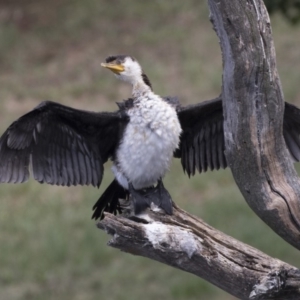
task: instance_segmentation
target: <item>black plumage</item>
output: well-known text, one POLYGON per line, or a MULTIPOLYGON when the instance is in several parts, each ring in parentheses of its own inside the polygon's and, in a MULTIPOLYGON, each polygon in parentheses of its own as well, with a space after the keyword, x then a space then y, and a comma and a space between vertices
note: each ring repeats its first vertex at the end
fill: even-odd
MULTIPOLYGON (((177 113, 183 130, 179 147, 175 152, 174 156, 180 158, 184 170, 189 176, 195 174, 196 169, 200 172, 206 172, 208 169, 213 170, 223 169, 227 167, 227 162, 224 153, 225 149, 223 125, 223 117, 222 100, 218 97, 217 99, 179 108, 177 113)), ((288 149, 292 157, 296 162, 300 161, 300 110, 295 106, 285 102, 285 107, 283 127, 283 135, 288 149)))
MULTIPOLYGON (((0 182, 13 183, 21 183, 29 179, 29 166, 31 161, 33 176, 38 182, 65 186, 76 185, 87 185, 100 186, 104 169, 103 164, 109 159, 114 159, 115 152, 129 119, 126 111, 133 106, 132 98, 128 100, 118 103, 119 110, 115 112, 108 112, 97 113, 74 109, 54 102, 46 101, 11 124, 0 139, 0 182)), ((222 103, 220 98, 184 107, 180 106, 177 98, 167 97, 163 99, 175 107, 183 130, 180 140, 180 144, 173 156, 180 158, 184 170, 189 176, 199 172, 205 172, 209 169, 214 170, 228 167, 224 153, 225 147, 224 140, 222 103)), ((300 109, 286 102, 284 117, 283 134, 288 148, 295 161, 300 161, 300 109)), ((129 194, 115 179, 94 206, 94 219, 101 218, 104 210, 115 214, 122 210, 119 202, 120 198, 128 198, 129 194)))
POLYGON ((65 186, 76 185, 88 185, 99 186, 101 182, 103 173, 103 165, 109 158, 118 144, 124 128, 128 121, 128 116, 121 111, 109 113, 96 113, 73 109, 54 102, 45 101, 31 111, 12 123, 2 136, 0 140, 0 182, 22 183, 29 178, 29 163, 31 158, 33 176, 38 182, 65 186))
POLYGON ((196 170, 200 173, 209 170, 216 170, 227 167, 227 163, 224 154, 225 149, 223 127, 223 120, 222 101, 218 97, 217 99, 200 103, 195 105, 190 105, 185 107, 179 108, 177 113, 183 130, 180 141, 179 147, 175 152, 174 156, 181 159, 181 162, 184 170, 189 176, 195 174, 196 170))

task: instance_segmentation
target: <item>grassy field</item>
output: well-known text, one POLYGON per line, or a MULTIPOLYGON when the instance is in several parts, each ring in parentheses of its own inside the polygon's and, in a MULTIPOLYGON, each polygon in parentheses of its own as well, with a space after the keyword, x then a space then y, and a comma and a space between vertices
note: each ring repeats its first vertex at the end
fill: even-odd
MULTIPOLYGON (((2 133, 11 122, 47 98, 73 107, 98 111, 116 109, 115 102, 130 96, 130 87, 117 80, 106 70, 100 68, 100 64, 108 55, 126 53, 137 57, 153 84, 154 90, 160 95, 177 95, 183 104, 195 103, 215 97, 220 93, 222 68, 220 51, 217 38, 208 19, 206 3, 190 0, 178 3, 170 0, 145 2, 139 1, 70 0, 36 1, 7 0, 0 3, 0 126, 2 133)), ((77 187, 67 188, 43 185, 33 181, 20 185, 0 185, 0 300, 50 300, 54 299, 73 300, 104 299, 108 300, 163 299, 191 300, 196 299, 227 300, 235 298, 194 276, 146 259, 125 254, 106 246, 109 237, 96 228, 95 223, 90 220, 92 206, 112 178, 109 165, 100 190, 89 187, 77 187)), ((175 202, 185 209, 199 216, 211 225, 273 256, 300 267, 300 255, 262 223, 245 203, 236 186, 229 170, 198 175, 190 179, 185 176, 178 161, 174 161, 171 171, 166 177, 165 183, 175 202)), ((300 105, 300 68, 299 51, 300 27, 292 28, 279 17, 275 15, 272 21, 279 71, 287 101, 300 105)))

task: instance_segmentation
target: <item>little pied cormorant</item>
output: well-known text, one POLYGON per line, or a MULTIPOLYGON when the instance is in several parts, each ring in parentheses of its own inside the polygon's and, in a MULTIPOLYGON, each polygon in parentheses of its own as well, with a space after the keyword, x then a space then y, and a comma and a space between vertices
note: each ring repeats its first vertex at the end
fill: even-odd
MULTIPOLYGON (((108 57, 102 66, 114 72, 117 78, 130 83, 133 88, 131 98, 118 104, 120 110, 113 112, 104 112, 98 113, 74 109, 51 101, 45 101, 10 125, 0 139, 0 183, 21 183, 29 179, 29 165, 31 164, 34 179, 41 183, 66 186, 75 185, 87 185, 100 186, 104 169, 103 164, 110 158, 113 162, 113 171, 115 178, 95 204, 93 218, 103 218, 103 211, 114 213, 121 212, 120 199, 126 199, 131 194, 135 213, 139 213, 148 207, 153 203, 165 210, 167 214, 172 214, 172 201, 162 182, 162 178, 170 167, 172 156, 180 158, 184 170, 189 176, 194 175, 196 170, 200 172, 228 167, 224 153, 224 143, 222 101, 218 99, 184 107, 180 106, 176 98, 162 98, 153 92, 149 79, 143 72, 138 62, 131 56, 120 55, 108 57)), ((287 102, 285 108, 283 133, 288 148, 294 160, 300 161, 300 110, 287 102)))

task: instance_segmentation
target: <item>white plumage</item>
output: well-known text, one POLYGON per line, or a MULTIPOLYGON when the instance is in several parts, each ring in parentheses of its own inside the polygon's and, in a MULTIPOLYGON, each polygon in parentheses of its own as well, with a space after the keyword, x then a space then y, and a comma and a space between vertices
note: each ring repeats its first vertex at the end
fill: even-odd
POLYGON ((175 109, 169 104, 156 95, 151 90, 148 93, 134 99, 134 106, 128 112, 130 119, 124 133, 123 138, 117 151, 117 162, 113 169, 114 174, 119 182, 124 188, 128 189, 128 178, 135 189, 139 189, 153 185, 158 179, 163 177, 170 166, 174 151, 178 146, 181 129, 175 109))
POLYGON ((112 168, 114 174, 117 180, 124 188, 128 189, 128 183, 131 182, 135 189, 140 189, 151 186, 164 176, 170 166, 174 151, 178 147, 181 130, 181 128, 175 108, 154 93, 144 79, 142 69, 136 60, 131 57, 126 56, 118 68, 115 64, 112 70, 117 78, 130 83, 133 87, 132 93, 133 105, 127 112, 130 118, 130 120, 125 129, 124 134, 116 153, 116 160, 112 168))

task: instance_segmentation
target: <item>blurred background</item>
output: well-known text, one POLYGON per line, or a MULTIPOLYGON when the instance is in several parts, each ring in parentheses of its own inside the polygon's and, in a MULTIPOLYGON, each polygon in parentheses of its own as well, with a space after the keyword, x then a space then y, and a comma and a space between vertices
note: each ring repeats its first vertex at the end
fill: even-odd
MULTIPOLYGON (((161 95, 177 95, 184 105, 214 98, 220 93, 222 68, 218 40, 209 20, 206 1, 188 0, 184 1, 92 0, 0 0, 0 130, 1 134, 17 118, 46 99, 56 101, 74 107, 93 111, 116 110, 115 102, 127 98, 130 94, 130 87, 114 78, 112 74, 99 66, 107 56, 113 54, 129 54, 137 58, 152 81, 155 92, 161 95)), ((100 190, 90 187, 74 187, 70 188, 42 185, 32 180, 25 184, 15 185, 1 184, 0 189, 0 299, 10 300, 37 299, 50 300, 54 299, 77 300, 104 299, 108 300, 163 299, 191 300, 196 299, 229 300, 235 298, 197 277, 141 257, 135 257, 107 247, 108 236, 96 228, 95 222, 90 220, 92 212, 91 208, 112 178, 109 164, 100 190)), ((177 204, 222 231, 273 256, 300 267, 300 254, 270 230, 249 208, 235 185, 229 170, 198 175, 190 179, 183 173, 179 162, 174 160, 171 172, 165 177, 165 184, 177 204)), ((286 100, 300 106, 300 54, 300 26, 292 26, 298 19, 280 9, 280 4, 290 1, 271 1, 272 25, 277 54, 278 67, 286 100)))

